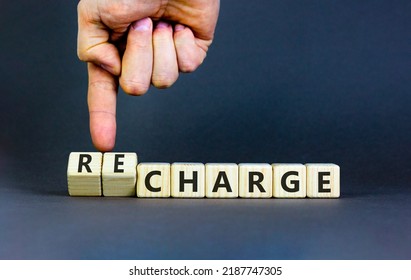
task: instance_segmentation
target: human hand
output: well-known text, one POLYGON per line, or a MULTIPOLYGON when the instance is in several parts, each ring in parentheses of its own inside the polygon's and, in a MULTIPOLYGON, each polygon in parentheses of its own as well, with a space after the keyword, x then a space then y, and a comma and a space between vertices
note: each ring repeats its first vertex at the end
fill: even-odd
POLYGON ((166 88, 170 86, 177 80, 179 72, 192 72, 202 63, 212 42, 219 10, 219 0, 124 0, 120 1, 108 0, 81 0, 78 5, 78 55, 80 60, 88 62, 89 85, 88 90, 88 103, 90 118, 90 131, 93 143, 99 151, 110 151, 114 148, 116 133, 116 103, 118 83, 125 92, 132 95, 143 95, 152 83, 156 88, 166 88))

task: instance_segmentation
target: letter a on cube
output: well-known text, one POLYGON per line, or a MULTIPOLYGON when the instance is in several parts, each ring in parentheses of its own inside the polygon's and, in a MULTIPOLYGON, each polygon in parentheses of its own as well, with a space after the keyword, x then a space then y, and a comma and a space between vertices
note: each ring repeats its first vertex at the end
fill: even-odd
POLYGON ((206 196, 209 198, 234 198, 238 197, 238 165, 233 163, 220 164, 218 163, 206 163, 206 196))

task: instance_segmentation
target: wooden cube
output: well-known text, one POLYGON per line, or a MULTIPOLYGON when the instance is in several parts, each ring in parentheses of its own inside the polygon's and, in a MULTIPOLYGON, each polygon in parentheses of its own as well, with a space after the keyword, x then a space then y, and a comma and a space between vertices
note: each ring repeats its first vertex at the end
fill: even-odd
POLYGON ((72 152, 69 156, 68 166, 67 173, 68 187, 68 191, 70 196, 102 196, 101 183, 102 153, 98 152, 72 152))
POLYGON ((268 198, 272 197, 272 167, 268 164, 260 163, 243 163, 238 165, 239 169, 239 196, 243 198, 268 198))
POLYGON ((311 198, 338 198, 340 195, 340 169, 338 165, 332 164, 306 164, 307 172, 307 196, 311 198))
POLYGON ((200 198, 205 197, 205 165, 202 163, 173 163, 171 166, 171 196, 178 198, 200 198))
POLYGON ((138 178, 137 185, 137 197, 149 197, 153 198, 160 197, 170 197, 170 163, 140 163, 137 167, 137 174, 138 178))
POLYGON ((103 156, 102 179, 102 187, 104 196, 136 196, 137 157, 137 153, 105 153, 103 156))
POLYGON ((234 198, 238 197, 238 165, 233 163, 219 164, 221 163, 206 163, 206 197, 211 198, 234 198))
POLYGON ((272 164, 273 172, 273 196, 276 198, 306 198, 306 166, 302 164, 272 164))

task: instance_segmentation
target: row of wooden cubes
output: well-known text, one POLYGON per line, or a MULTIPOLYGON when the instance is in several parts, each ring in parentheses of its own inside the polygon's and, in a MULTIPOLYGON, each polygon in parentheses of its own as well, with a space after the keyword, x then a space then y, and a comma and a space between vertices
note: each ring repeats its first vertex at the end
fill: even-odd
POLYGON ((138 164, 136 153, 108 153, 90 152, 86 153, 72 152, 69 157, 67 173, 68 181, 68 191, 71 196, 129 196, 161 198, 167 197, 186 198, 269 198, 273 197, 278 198, 338 198, 340 194, 340 173, 339 166, 334 164, 281 164, 249 163, 236 164, 232 163, 142 163, 138 164))

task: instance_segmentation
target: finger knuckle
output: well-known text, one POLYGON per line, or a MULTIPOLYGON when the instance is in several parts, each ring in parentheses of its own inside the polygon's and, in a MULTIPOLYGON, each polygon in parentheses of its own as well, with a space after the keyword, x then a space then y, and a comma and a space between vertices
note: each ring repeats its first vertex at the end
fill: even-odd
POLYGON ((129 16, 130 12, 132 9, 131 1, 123 0, 119 0, 115 1, 108 1, 108 3, 102 9, 104 14, 108 16, 112 16, 116 18, 126 18, 129 16))
POLYGON ((105 91, 112 91, 117 90, 117 86, 112 83, 107 81, 99 80, 95 80, 97 81, 92 81, 89 83, 89 87, 92 88, 105 91))
POLYGON ((163 89, 164 88, 168 88, 172 86, 175 82, 177 80, 178 74, 176 75, 153 75, 152 80, 153 85, 157 88, 163 89))
POLYGON ((84 52, 79 49, 77 51, 77 55, 80 61, 86 62, 88 59, 84 52))
POLYGON ((83 12, 84 8, 84 2, 86 1, 82 0, 84 1, 79 1, 77 5, 77 10, 79 15, 80 14, 82 10, 83 12))
POLYGON ((147 92, 149 88, 149 84, 144 83, 139 81, 131 80, 126 79, 128 80, 121 79, 120 82, 122 88, 124 92, 130 95, 139 96, 143 95, 147 92))
POLYGON ((135 39, 131 41, 132 47, 133 48, 137 50, 137 51, 141 50, 143 51, 147 50, 151 48, 151 42, 150 38, 144 39, 138 38, 140 39, 135 39))
POLYGON ((199 62, 191 60, 181 60, 179 64, 180 71, 186 73, 190 73, 195 71, 201 63, 202 62, 199 62))

